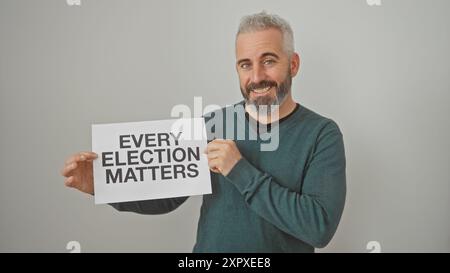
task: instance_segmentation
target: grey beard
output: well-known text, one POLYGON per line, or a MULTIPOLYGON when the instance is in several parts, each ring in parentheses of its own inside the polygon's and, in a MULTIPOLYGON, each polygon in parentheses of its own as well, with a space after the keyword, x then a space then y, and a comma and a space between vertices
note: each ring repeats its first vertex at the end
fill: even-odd
POLYGON ((276 88, 276 97, 267 96, 259 97, 255 99, 250 99, 248 94, 241 87, 241 91, 244 97, 246 105, 254 107, 258 112, 263 111, 263 112, 267 111, 267 115, 278 109, 279 107, 286 99, 292 84, 292 78, 288 75, 284 81, 276 88))

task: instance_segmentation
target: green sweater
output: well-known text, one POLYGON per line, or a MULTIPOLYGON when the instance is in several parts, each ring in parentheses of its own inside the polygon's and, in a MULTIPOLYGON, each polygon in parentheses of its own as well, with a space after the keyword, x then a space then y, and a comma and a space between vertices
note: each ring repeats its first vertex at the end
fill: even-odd
MULTIPOLYGON (((335 233, 344 207, 346 191, 345 155, 342 135, 336 123, 302 106, 298 105, 290 115, 282 119, 277 126, 279 131, 279 147, 274 151, 261 151, 261 140, 258 135, 257 140, 235 140, 243 158, 233 168, 226 177, 215 173, 211 173, 212 187, 212 194, 204 195, 194 252, 314 252, 314 248, 320 248, 326 246, 335 233)), ((110 204, 120 211, 131 211, 143 214, 160 214, 170 212, 182 204, 188 197, 110 204)), ((255 130, 247 117, 239 119, 234 115, 235 126, 245 125, 247 139, 249 130, 255 130)), ((227 122, 225 117, 223 125, 227 122)), ((226 118, 224 107, 223 114, 226 118)))

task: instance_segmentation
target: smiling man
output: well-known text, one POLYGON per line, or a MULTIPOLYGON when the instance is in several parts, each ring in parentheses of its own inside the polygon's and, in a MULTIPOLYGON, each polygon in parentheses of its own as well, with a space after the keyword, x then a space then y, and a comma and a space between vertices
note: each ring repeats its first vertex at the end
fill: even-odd
POLYGON ((291 96, 291 89, 292 79, 297 73, 299 69, 300 59, 298 54, 293 51, 293 34, 288 24, 281 21, 279 28, 262 26, 244 20, 240 27, 236 40, 236 67, 239 75, 241 92, 246 101, 246 110, 256 118, 256 113, 250 109, 259 110, 259 106, 263 105, 268 107, 275 105, 280 107, 278 115, 282 117, 293 111, 296 105, 291 96), (248 106, 255 106, 254 108, 248 106))
MULTIPOLYGON (((236 38, 236 67, 244 100, 234 105, 217 111, 205 117, 207 123, 214 120, 224 125, 225 131, 232 130, 233 139, 214 139, 208 143, 206 151, 212 179, 212 194, 204 195, 194 252, 314 252, 314 248, 325 247, 335 233, 343 211, 346 193, 345 156, 342 134, 335 122, 316 113, 294 101, 292 97, 292 78, 299 72, 300 58, 294 51, 293 33, 288 23, 279 16, 263 12, 243 17, 236 38), (274 130, 278 133, 279 143, 275 150, 267 151, 261 149, 262 135, 274 130), (256 133, 257 139, 239 139, 236 135, 238 125, 245 125, 245 136, 256 133), (231 118, 225 114, 231 107, 246 109, 241 116, 237 110, 231 118)), ((77 153, 68 159, 62 172, 66 179, 66 185, 94 195, 92 177, 92 160, 97 157, 94 153, 77 153)), ((131 211, 144 214, 160 214, 169 212, 180 206, 188 197, 110 204, 120 211, 131 211)))

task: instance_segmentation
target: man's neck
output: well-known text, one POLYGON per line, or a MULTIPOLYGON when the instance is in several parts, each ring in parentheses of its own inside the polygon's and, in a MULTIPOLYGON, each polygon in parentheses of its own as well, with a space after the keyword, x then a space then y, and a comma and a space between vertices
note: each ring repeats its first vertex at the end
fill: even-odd
POLYGON ((248 114, 254 119, 263 124, 267 124, 275 122, 285 117, 291 113, 296 107, 297 103, 291 98, 293 97, 289 95, 283 103, 272 114, 273 115, 258 115, 258 112, 256 112, 254 107, 250 107, 247 105, 245 105, 245 109, 248 114))

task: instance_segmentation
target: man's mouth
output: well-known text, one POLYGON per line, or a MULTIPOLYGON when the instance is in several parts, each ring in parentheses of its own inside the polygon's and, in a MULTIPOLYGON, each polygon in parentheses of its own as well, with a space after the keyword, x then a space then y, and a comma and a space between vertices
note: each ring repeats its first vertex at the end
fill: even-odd
POLYGON ((252 89, 251 91, 257 94, 258 95, 263 95, 269 92, 272 87, 273 86, 269 86, 264 88, 252 89))

